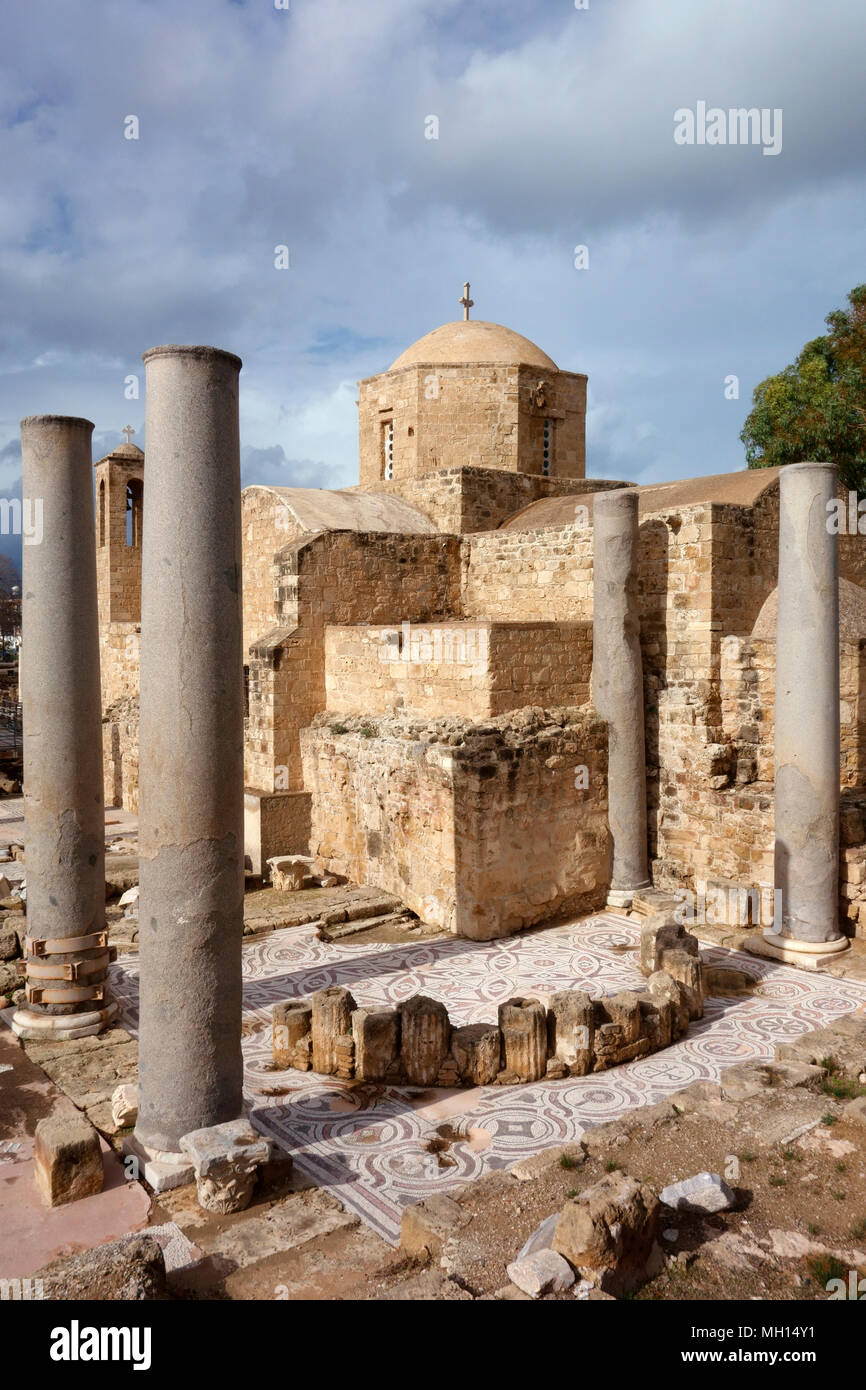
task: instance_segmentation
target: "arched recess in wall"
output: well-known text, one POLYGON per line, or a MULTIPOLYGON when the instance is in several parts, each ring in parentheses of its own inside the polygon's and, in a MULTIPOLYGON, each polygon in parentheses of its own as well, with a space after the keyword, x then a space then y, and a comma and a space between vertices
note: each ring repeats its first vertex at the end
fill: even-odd
POLYGON ((105 510, 106 504, 106 497, 105 480, 103 479, 99 482, 98 499, 98 517, 99 547, 105 546, 106 516, 105 510))
POLYGON ((131 479, 127 485, 126 494, 126 546, 140 548, 142 536, 143 486, 140 479, 131 479))

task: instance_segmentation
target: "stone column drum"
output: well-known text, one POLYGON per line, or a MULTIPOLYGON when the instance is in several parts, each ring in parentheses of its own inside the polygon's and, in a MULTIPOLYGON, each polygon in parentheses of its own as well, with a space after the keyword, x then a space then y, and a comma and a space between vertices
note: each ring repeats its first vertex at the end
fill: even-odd
POLYGON ((636 890, 649 885, 647 846, 647 821, 643 678, 637 593, 638 499, 634 491, 617 489, 595 496, 593 523, 593 658, 592 687, 594 707, 608 725, 608 814, 613 846, 612 878, 608 899, 610 906, 628 907, 636 890))
POLYGON ((840 768, 838 539, 828 526, 828 506, 837 496, 836 468, 830 463, 806 462, 783 467, 780 476, 779 552, 775 716, 775 890, 782 895, 782 932, 764 932, 763 943, 777 957, 805 965, 827 954, 846 949, 848 942, 839 929, 838 892, 840 768))
POLYGON ((79 418, 48 415, 25 418, 21 423, 24 542, 22 548, 23 744, 27 893, 27 1005, 14 1013, 12 1026, 19 1038, 73 1038, 97 1034, 117 1012, 107 995, 108 946, 105 925, 104 825, 101 706, 91 442, 93 423, 79 418))
POLYGON ((243 922, 243 690, 241 620, 241 552, 238 393, 239 358, 211 347, 160 346, 145 353, 147 465, 143 524, 140 725, 140 1100, 133 1149, 151 1156, 177 1155, 182 1135, 238 1118, 241 1113, 241 953, 243 922))

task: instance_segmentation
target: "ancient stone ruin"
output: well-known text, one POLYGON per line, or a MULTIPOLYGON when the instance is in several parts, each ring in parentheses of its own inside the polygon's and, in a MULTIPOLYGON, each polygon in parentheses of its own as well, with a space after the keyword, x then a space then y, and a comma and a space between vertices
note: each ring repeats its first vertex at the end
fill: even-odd
MULTIPOLYGON (((866 562, 857 536, 831 534, 822 519, 838 488, 831 465, 807 463, 637 487, 585 477, 585 376, 560 369, 544 351, 508 328, 460 319, 424 336, 386 370, 359 384, 360 484, 336 490, 251 486, 239 498, 243 689, 243 847, 248 873, 268 881, 272 860, 310 857, 322 877, 348 878, 392 894, 423 922, 481 941, 608 903, 625 909, 647 886, 699 900, 723 888, 731 926, 755 928, 756 948, 812 964, 866 930, 866 823, 855 793, 866 777, 862 722, 862 640, 866 635, 866 562), (803 828, 818 816, 826 829, 820 844, 806 848, 803 828)), ((146 671, 140 672, 142 553, 146 554, 148 478, 156 517, 163 470, 157 425, 145 454, 129 441, 98 462, 96 536, 106 801, 135 810, 146 779, 139 752, 146 671)))
MULTIPOLYGON (((838 485, 829 463, 640 487, 584 477, 585 378, 562 370, 518 333, 468 319, 428 334, 383 373, 360 384, 361 484, 337 491, 239 486, 238 358, 212 347, 163 346, 147 351, 147 456, 129 442, 96 464, 96 520, 91 505, 90 422, 46 415, 22 422, 25 491, 46 498, 46 543, 24 549, 24 755, 28 866, 26 988, 12 1023, 21 1039, 93 1037, 113 1020, 104 901, 104 803, 120 803, 140 815, 140 1060, 135 1127, 124 1146, 157 1189, 196 1178, 201 1203, 218 1212, 243 1207, 271 1148, 242 1121, 241 964, 245 882, 286 893, 346 880, 382 891, 389 925, 421 925, 480 943, 607 906, 640 918, 646 992, 592 997, 578 988, 502 1002, 495 1021, 458 1026, 441 1001, 418 994, 392 1009, 371 1008, 337 985, 274 1009, 274 1064, 350 1081, 429 1087, 503 1085, 594 1074, 668 1047, 704 1012, 705 962, 670 895, 698 903, 718 887, 755 952, 814 968, 863 931, 866 832, 859 803, 846 804, 840 852, 840 788, 863 784, 861 651, 866 633, 863 551, 825 525, 838 485)), ((78 1141, 45 1136, 46 1191, 78 1141)))
POLYGON ((274 1066, 333 1075, 342 1080, 420 1086, 507 1085, 600 1072, 665 1048, 686 1034, 691 1019, 702 1018, 707 981, 697 939, 672 919, 661 914, 646 921, 641 934, 641 970, 647 978, 647 991, 641 995, 628 990, 596 999, 579 990, 555 991, 546 1006, 536 998, 512 998, 499 1006, 497 1023, 454 1026, 443 1003, 417 994, 393 1009, 358 1007, 349 989, 326 987, 306 999, 294 999, 275 1005, 271 1016, 274 1066))

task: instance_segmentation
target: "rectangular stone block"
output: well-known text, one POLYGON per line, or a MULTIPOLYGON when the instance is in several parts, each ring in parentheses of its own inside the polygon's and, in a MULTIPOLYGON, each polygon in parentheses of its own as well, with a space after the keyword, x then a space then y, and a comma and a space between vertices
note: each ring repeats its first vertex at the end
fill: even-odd
POLYGON ((101 1192, 103 1185, 103 1165, 98 1133, 82 1114, 50 1116, 38 1122, 35 1133, 34 1175, 37 1188, 48 1205, 57 1206, 101 1192))

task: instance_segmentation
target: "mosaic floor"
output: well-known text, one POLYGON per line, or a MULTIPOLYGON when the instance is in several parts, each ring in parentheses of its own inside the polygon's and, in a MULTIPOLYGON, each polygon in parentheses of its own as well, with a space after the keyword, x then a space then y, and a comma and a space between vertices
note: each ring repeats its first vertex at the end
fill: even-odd
MULTIPOLYGON (((716 1079, 726 1066, 742 1061, 771 1059, 776 1045, 866 1004, 866 985, 839 981, 713 947, 710 957, 745 969, 762 981, 749 997, 708 1000, 705 1019, 691 1027, 688 1037, 664 1052, 596 1076, 507 1088, 493 1087, 448 1091, 347 1084, 308 1073, 267 1070, 271 1055, 270 1006, 336 983, 350 988, 358 1004, 393 1004, 421 992, 445 1002, 455 1024, 495 1020, 498 1003, 518 993, 543 998, 557 989, 579 988, 597 996, 645 986, 634 958, 640 931, 625 919, 607 912, 569 925, 527 933, 501 942, 475 943, 452 938, 410 945, 360 944, 325 945, 309 927, 283 930, 244 947, 246 1101, 252 1123, 292 1153, 297 1167, 330 1191, 388 1241, 397 1245, 402 1207, 549 1146, 578 1139, 585 1128, 664 1097, 698 1079, 716 1079), (452 1166, 444 1166, 425 1146, 445 1122, 458 1127, 468 1138, 452 1144, 445 1156, 452 1166)), ((122 956, 112 973, 124 1025, 134 1032, 137 1024, 137 960, 122 956)))

